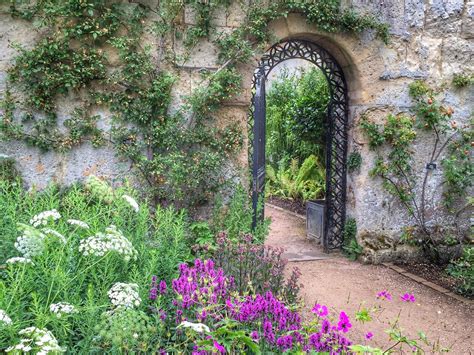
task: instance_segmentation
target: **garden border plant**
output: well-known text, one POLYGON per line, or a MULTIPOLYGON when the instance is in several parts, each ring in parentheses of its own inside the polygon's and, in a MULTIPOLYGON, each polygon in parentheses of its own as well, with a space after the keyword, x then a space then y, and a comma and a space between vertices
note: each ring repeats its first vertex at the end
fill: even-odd
POLYGON ((267 28, 268 23, 292 12, 302 13, 309 23, 316 25, 321 31, 359 33, 367 29, 374 30, 377 37, 386 42, 388 38, 388 27, 369 15, 358 15, 350 9, 342 10, 338 0, 326 0, 313 3, 288 0, 269 3, 258 1, 248 6, 243 24, 230 33, 220 35, 212 41, 218 46, 220 66, 215 72, 204 73, 202 85, 193 92, 182 106, 170 113, 171 91, 181 64, 185 61, 201 39, 210 37, 215 11, 230 5, 228 0, 194 1, 161 1, 156 8, 142 3, 118 4, 113 1, 24 2, 20 5, 13 0, 11 7, 12 16, 37 23, 44 34, 31 50, 17 46, 19 54, 9 72, 9 89, 4 98, 0 130, 5 138, 20 140, 44 150, 67 151, 87 141, 96 146, 108 143, 113 145, 120 155, 129 159, 147 185, 156 203, 166 201, 184 205, 193 205, 208 201, 222 184, 222 164, 240 149, 243 139, 239 126, 230 125, 222 129, 209 129, 221 104, 240 91, 240 75, 235 68, 237 64, 247 62, 259 48, 273 40, 267 28), (84 105, 75 108, 62 126, 57 113, 57 99, 72 94, 84 100, 84 105), (93 112, 98 108, 111 110, 113 121, 110 133, 100 129, 96 123, 102 118, 93 112), (179 18, 185 6, 191 6, 196 15, 196 25, 184 26, 179 18), (142 38, 150 32, 157 38, 157 54, 152 53, 149 47, 142 45, 142 38), (186 49, 185 54, 177 54, 174 50, 178 41, 182 41, 186 49), (115 55, 118 64, 111 61, 107 54, 115 55))
MULTIPOLYGON (((369 148, 377 153, 374 166, 370 172, 370 176, 381 178, 385 189, 399 200, 414 221, 415 227, 406 227, 402 240, 421 246, 426 255, 437 263, 446 264, 453 255, 447 254, 445 249, 439 249, 444 244, 453 242, 445 238, 440 240, 440 233, 452 232, 447 228, 443 229, 429 220, 427 206, 428 182, 439 161, 443 171, 442 194, 444 198, 436 207, 441 209, 445 207, 455 219, 459 214, 472 206, 466 199, 465 192, 473 186, 474 170, 472 162, 472 145, 474 134, 472 123, 460 128, 456 121, 452 120, 453 108, 443 106, 436 98, 442 91, 436 91, 420 80, 409 85, 409 93, 414 103, 414 116, 403 113, 388 115, 384 123, 380 125, 373 122, 366 113, 361 116, 360 126, 368 138, 369 148), (413 144, 422 133, 431 135, 433 140, 423 173, 420 177, 413 168, 414 158, 413 144)), ((464 235, 459 235, 456 243, 463 243, 464 235)), ((433 194, 440 190, 436 189, 433 194)))
MULTIPOLYGON (((152 217, 148 204, 135 201, 136 191, 125 186, 116 190, 100 179, 91 176, 84 186, 76 185, 63 190, 53 186, 41 192, 26 192, 17 184, 0 180, 1 201, 7 208, 4 229, 8 238, 3 238, 0 244, 6 267, 0 274, 0 349, 12 353, 33 351, 70 352, 94 351, 99 352, 195 352, 199 354, 251 351, 256 354, 268 351, 328 351, 342 353, 351 347, 353 351, 371 351, 382 354, 382 350, 362 345, 353 345, 348 337, 352 327, 351 316, 320 304, 314 305, 311 319, 303 319, 298 298, 298 270, 285 282, 281 251, 252 243, 252 236, 243 237, 241 244, 229 243, 225 232, 220 234, 216 264, 211 259, 205 260, 190 258, 188 241, 186 236, 187 223, 183 213, 171 209, 157 209, 152 217)), ((392 344, 386 353, 392 349, 432 347, 438 349, 436 343, 430 344, 422 333, 415 339, 402 332, 398 320, 390 325, 389 335, 392 344)), ((381 306, 368 307, 364 304, 354 317, 355 322, 369 322, 381 306)), ((408 293, 400 297, 407 307, 416 299, 408 293)), ((377 296, 383 302, 392 298, 386 290, 377 296)))

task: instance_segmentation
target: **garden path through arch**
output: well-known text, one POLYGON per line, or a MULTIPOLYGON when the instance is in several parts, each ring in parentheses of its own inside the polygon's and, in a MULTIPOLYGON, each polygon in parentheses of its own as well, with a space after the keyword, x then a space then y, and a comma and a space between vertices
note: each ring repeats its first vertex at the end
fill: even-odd
POLYGON ((305 59, 317 66, 324 74, 328 82, 330 93, 330 99, 327 116, 326 177, 326 202, 325 225, 322 243, 326 252, 341 248, 343 243, 343 232, 346 210, 346 169, 348 130, 348 88, 342 68, 329 52, 317 44, 306 40, 292 39, 279 42, 274 45, 262 56, 254 73, 252 83, 252 99, 248 122, 249 126, 249 164, 252 174, 252 195, 254 226, 264 215, 263 206, 259 209, 259 201, 263 201, 265 181, 265 128, 266 124, 265 101, 265 82, 271 70, 280 63, 292 59, 305 59))

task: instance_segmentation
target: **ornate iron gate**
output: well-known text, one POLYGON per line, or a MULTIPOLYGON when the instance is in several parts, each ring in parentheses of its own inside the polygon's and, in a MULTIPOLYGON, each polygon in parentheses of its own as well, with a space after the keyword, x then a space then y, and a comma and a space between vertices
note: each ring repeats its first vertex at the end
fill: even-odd
POLYGON ((250 144, 249 157, 249 164, 252 168, 252 198, 254 213, 254 227, 259 219, 263 219, 263 208, 259 208, 259 201, 263 201, 265 178, 265 128, 266 124, 265 99, 265 82, 268 75, 275 66, 284 61, 291 59, 305 59, 317 66, 324 73, 329 85, 331 98, 328 108, 327 143, 326 152, 326 220, 323 238, 323 245, 326 252, 330 250, 340 248, 343 242, 343 230, 345 221, 346 187, 347 130, 348 114, 348 104, 347 87, 343 72, 336 60, 325 49, 314 43, 303 40, 289 40, 275 44, 261 59, 254 73, 253 80, 251 111, 249 117, 249 140, 250 144))

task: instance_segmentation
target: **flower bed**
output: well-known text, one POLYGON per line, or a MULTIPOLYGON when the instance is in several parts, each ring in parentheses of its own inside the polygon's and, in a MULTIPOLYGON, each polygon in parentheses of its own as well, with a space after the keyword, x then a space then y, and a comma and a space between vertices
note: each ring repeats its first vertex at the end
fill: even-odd
MULTIPOLYGON (((112 189, 96 180, 91 188, 74 187, 66 191, 48 190, 39 195, 0 187, 5 214, 3 225, 5 236, 1 242, 3 268, 0 274, 0 351, 11 353, 118 352, 220 354, 227 353, 346 353, 383 352, 369 346, 372 333, 366 333, 366 344, 352 344, 350 332, 360 322, 368 322, 382 307, 376 306, 363 308, 356 314, 333 310, 327 305, 311 305, 312 317, 303 317, 304 306, 299 297, 299 272, 296 268, 286 280, 284 276, 286 262, 281 258, 282 251, 253 243, 254 237, 245 233, 230 235, 224 232, 218 234, 213 248, 197 248, 193 256, 190 229, 183 212, 158 209, 152 215, 146 206, 132 199, 133 191, 112 189)), ((407 337, 395 321, 388 333, 394 345, 389 351, 412 350, 418 353, 424 346, 435 351, 422 332, 414 339, 407 337)), ((415 296, 408 293, 395 298, 387 290, 376 295, 388 302, 406 302, 409 308, 415 296)))

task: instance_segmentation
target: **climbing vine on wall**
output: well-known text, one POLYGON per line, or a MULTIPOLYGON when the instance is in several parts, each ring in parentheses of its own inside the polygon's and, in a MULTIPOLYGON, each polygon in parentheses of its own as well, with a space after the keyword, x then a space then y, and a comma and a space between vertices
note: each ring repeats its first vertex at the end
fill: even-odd
POLYGON ((396 115, 390 114, 383 124, 376 124, 365 114, 360 121, 361 127, 369 139, 369 147, 377 152, 374 168, 370 172, 371 176, 381 178, 386 189, 397 197, 406 208, 415 221, 419 232, 426 237, 422 239, 422 245, 428 248, 435 246, 439 241, 434 239, 435 230, 439 227, 430 222, 427 204, 429 199, 427 195, 428 184, 431 177, 440 162, 443 169, 444 180, 443 185, 438 189, 443 190, 445 206, 456 214, 465 207, 459 208, 459 202, 463 200, 465 192, 473 185, 474 171, 472 160, 472 143, 474 139, 472 124, 461 127, 452 118, 454 110, 441 104, 437 98, 438 93, 423 82, 417 81, 410 85, 409 92, 414 104, 415 115, 403 114, 396 115), (431 134, 433 142, 426 160, 422 177, 414 168, 414 143, 420 134, 431 134))
POLYGON ((167 201, 182 205, 197 204, 208 200, 223 183, 222 165, 241 148, 243 139, 241 128, 235 123, 222 128, 215 128, 213 122, 222 104, 240 91, 240 77, 235 64, 248 61, 258 48, 273 40, 267 26, 271 20, 286 16, 291 12, 299 12, 306 16, 308 22, 315 24, 323 31, 357 33, 370 28, 383 42, 388 40, 388 28, 369 15, 360 16, 350 10, 341 10, 339 1, 332 0, 305 2, 290 0, 265 2, 253 1, 246 6, 246 16, 241 26, 231 32, 216 35, 213 40, 219 50, 220 69, 202 73, 202 83, 181 105, 172 109, 172 89, 180 74, 180 67, 202 38, 209 38, 214 29, 213 18, 216 10, 230 5, 230 0, 173 0, 157 2, 154 6, 138 1, 120 2, 108 0, 82 0, 50 1, 11 1, 11 15, 32 22, 41 29, 41 38, 31 50, 15 45, 19 53, 9 71, 9 89, 4 96, 0 130, 3 137, 24 141, 43 150, 67 151, 89 140, 95 146, 112 144, 120 155, 130 160, 148 186, 156 202, 167 201), (180 17, 187 5, 195 14, 195 25, 184 26, 180 17), (63 97, 80 102, 65 115, 61 102, 63 97), (99 128, 98 122, 103 119, 100 112, 111 112, 110 129, 99 128), (146 44, 146 36, 152 36, 157 45, 155 49, 146 44), (179 55, 176 50, 180 40, 187 50, 179 55))

